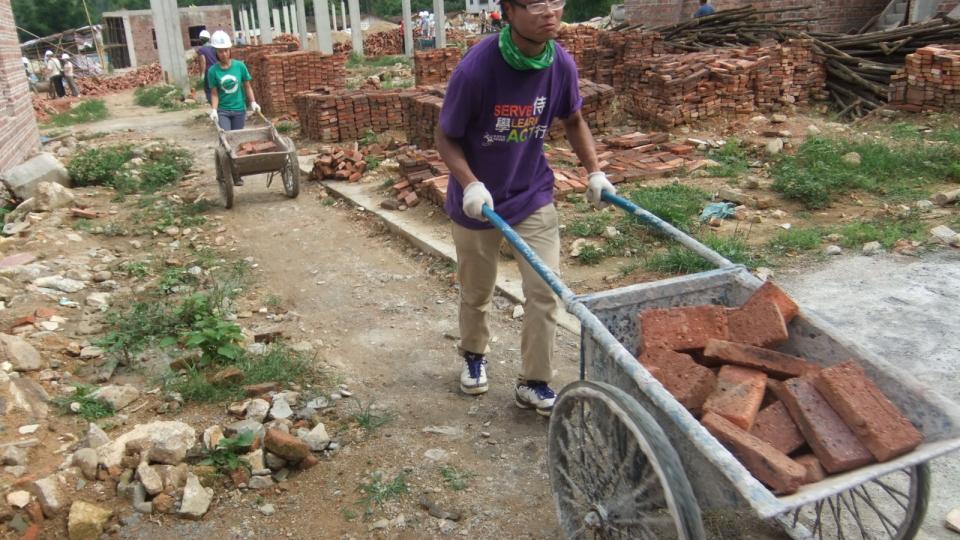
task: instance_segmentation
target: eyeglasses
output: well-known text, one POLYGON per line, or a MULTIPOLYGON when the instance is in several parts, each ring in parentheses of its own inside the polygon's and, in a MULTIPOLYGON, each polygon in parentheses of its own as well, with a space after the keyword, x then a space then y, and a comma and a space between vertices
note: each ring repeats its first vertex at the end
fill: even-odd
POLYGON ((540 15, 545 14, 548 10, 559 11, 563 9, 565 5, 565 0, 555 0, 539 1, 526 4, 511 0, 511 3, 524 9, 532 15, 540 15))

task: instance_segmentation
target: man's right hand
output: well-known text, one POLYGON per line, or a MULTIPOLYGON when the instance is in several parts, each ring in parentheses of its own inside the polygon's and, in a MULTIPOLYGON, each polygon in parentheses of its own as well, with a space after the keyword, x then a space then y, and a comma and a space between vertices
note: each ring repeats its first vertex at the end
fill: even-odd
POLYGON ((463 196, 463 211, 469 217, 476 220, 484 221, 487 219, 483 216, 482 209, 484 203, 493 211, 494 205, 492 196, 482 182, 476 181, 471 183, 464 189, 463 196))
POLYGON ((219 122, 219 117, 218 113, 216 109, 211 109, 209 113, 209 117, 213 122, 218 124, 219 122))

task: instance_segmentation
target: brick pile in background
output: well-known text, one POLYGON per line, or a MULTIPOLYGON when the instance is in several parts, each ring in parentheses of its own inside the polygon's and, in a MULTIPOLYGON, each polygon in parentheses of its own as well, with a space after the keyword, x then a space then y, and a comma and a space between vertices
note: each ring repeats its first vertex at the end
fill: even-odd
POLYGON ((784 44, 750 48, 718 49, 702 52, 653 56, 628 62, 625 68, 626 86, 625 110, 666 128, 721 115, 734 116, 781 109, 785 104, 806 103, 810 97, 823 97, 826 76, 822 63, 815 60, 809 40, 794 40, 784 44))
MULTIPOLYGON (((598 84, 582 78, 577 81, 582 101, 581 114, 592 130, 596 131, 608 128, 612 123, 612 104, 616 94, 614 88, 605 84, 598 84)), ((558 119, 552 123, 548 136, 551 140, 565 137, 562 123, 558 119)))
POLYGON ((462 51, 456 47, 448 47, 441 49, 418 51, 414 53, 414 62, 415 82, 416 86, 439 84, 447 81, 462 57, 462 51))
POLYGON ((774 350, 790 342, 789 324, 799 313, 799 307, 779 288, 767 281, 740 308, 706 305, 644 310, 637 315, 643 343, 636 356, 642 365, 725 446, 729 449, 756 478, 779 495, 793 493, 803 485, 877 461, 887 461, 917 448, 923 436, 880 390, 854 359, 823 368, 816 362, 774 350))
POLYGON ((260 56, 267 54, 276 54, 295 51, 299 49, 296 43, 275 43, 262 45, 254 45, 236 46, 231 49, 231 58, 242 61, 250 68, 250 64, 249 59, 255 55, 260 56))
POLYGON ((915 112, 939 112, 960 107, 960 45, 939 45, 920 48, 915 53, 907 55, 904 69, 892 76, 890 103, 894 108, 915 112))
POLYGON ((328 87, 314 92, 302 92, 293 97, 300 125, 301 136, 324 142, 336 142, 340 141, 339 120, 337 112, 337 96, 333 95, 333 89, 328 87))
POLYGON ((414 149, 410 149, 396 157, 400 171, 400 179, 390 187, 394 199, 382 202, 381 207, 397 210, 403 210, 417 206, 424 199, 429 200, 442 207, 446 195, 446 191, 449 180, 449 170, 435 150, 419 151, 414 149))
POLYGON ((406 128, 405 112, 407 108, 404 103, 423 93, 417 90, 378 90, 337 93, 331 88, 324 88, 315 92, 303 92, 294 97, 294 101, 300 122, 301 134, 308 138, 328 142, 346 141, 362 137, 368 130, 377 133, 393 130, 402 130, 406 128))
POLYGON ((289 112, 295 110, 294 97, 297 93, 327 86, 335 91, 345 88, 346 70, 346 55, 326 55, 313 51, 298 51, 289 53, 269 54, 251 58, 256 74, 252 73, 256 96, 265 113, 273 115, 289 112))
POLYGON ((623 65, 625 61, 661 54, 665 49, 658 33, 637 29, 625 31, 605 31, 583 25, 574 25, 562 28, 557 40, 571 55, 577 63, 579 76, 583 79, 588 79, 598 83, 610 85, 619 90, 624 89, 624 76, 623 65))
MULTIPOLYGON (((365 33, 363 41, 364 53, 365 57, 376 57, 388 55, 400 55, 404 53, 403 40, 403 34, 400 27, 375 33, 365 33)), ((465 31, 448 27, 446 31, 446 39, 449 44, 468 43, 465 31)), ((333 44, 334 53, 348 53, 352 51, 352 45, 350 41, 333 44)), ((420 38, 421 34, 419 27, 414 27, 413 32, 414 39, 420 38)))
POLYGON ((419 88, 423 93, 413 96, 404 103, 405 130, 408 143, 415 145, 423 149, 433 148, 436 127, 439 123, 439 116, 445 93, 445 88, 441 85, 419 88))
POLYGON ((367 166, 364 153, 358 150, 350 150, 338 147, 325 147, 320 149, 319 156, 315 159, 313 169, 310 177, 315 180, 333 179, 354 182, 359 182, 367 166))

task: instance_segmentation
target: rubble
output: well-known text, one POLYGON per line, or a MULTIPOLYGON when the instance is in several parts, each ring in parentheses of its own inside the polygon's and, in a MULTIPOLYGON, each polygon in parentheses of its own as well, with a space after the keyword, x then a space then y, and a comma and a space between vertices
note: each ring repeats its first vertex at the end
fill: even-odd
POLYGON ((55 183, 66 187, 70 187, 70 177, 65 167, 54 155, 47 153, 41 153, 36 156, 4 172, 0 180, 19 200, 26 200, 35 196, 38 186, 45 182, 55 183))
POLYGON ((69 540, 97 540, 104 531, 105 525, 113 514, 113 510, 103 508, 93 504, 78 500, 73 502, 70 509, 67 526, 69 540))

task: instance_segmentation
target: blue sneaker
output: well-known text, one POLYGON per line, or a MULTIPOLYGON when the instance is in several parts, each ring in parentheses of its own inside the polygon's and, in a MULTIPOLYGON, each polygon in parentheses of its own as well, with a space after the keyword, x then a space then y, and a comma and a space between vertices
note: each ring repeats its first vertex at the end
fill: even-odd
POLYGON ((524 382, 518 382, 515 391, 515 399, 517 406, 523 409, 535 409, 537 413, 543 416, 550 416, 555 401, 556 395, 553 389, 551 389, 547 383, 540 381, 528 381, 524 382))
POLYGON ((488 384, 485 367, 487 362, 483 355, 467 352, 464 355, 465 365, 460 377, 460 388, 462 392, 471 395, 478 395, 488 392, 488 384))

